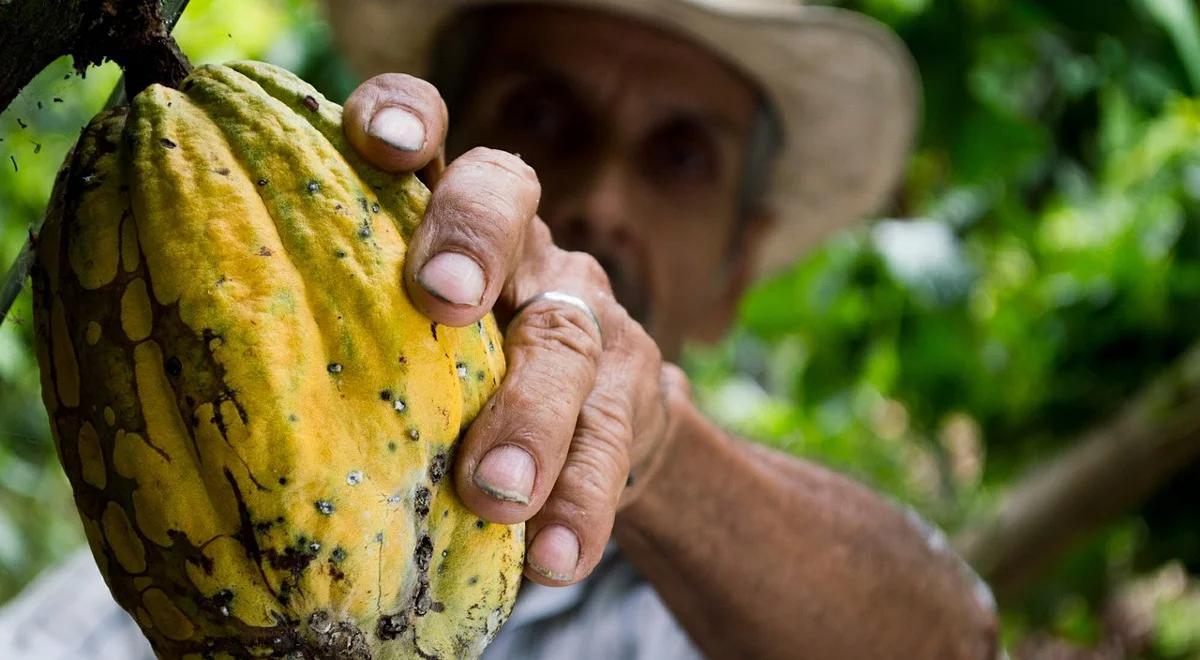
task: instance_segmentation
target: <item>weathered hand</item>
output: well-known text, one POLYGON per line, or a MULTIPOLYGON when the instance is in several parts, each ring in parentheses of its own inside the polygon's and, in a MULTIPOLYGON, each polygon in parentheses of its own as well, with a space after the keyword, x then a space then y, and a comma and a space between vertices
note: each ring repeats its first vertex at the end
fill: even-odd
POLYGON ((635 497, 670 435, 669 406, 685 395, 686 381, 677 367, 663 363, 656 343, 614 298, 606 274, 597 261, 585 253, 564 251, 553 244, 547 225, 536 215, 541 191, 535 172, 516 155, 486 148, 472 149, 442 169, 441 157, 448 119, 445 105, 434 86, 408 75, 386 74, 368 80, 350 96, 345 106, 345 131, 357 150, 376 166, 393 172, 421 171, 434 190, 425 218, 413 237, 406 264, 405 285, 416 306, 436 322, 458 327, 473 323, 493 308, 502 323, 518 309, 504 333, 508 372, 500 387, 473 423, 459 449, 455 471, 460 497, 482 518, 503 523, 527 522, 527 577, 545 584, 567 584, 583 579, 596 565, 610 536, 616 511, 635 497), (559 291, 581 298, 597 316, 569 304, 533 298, 546 291, 559 291), (626 488, 632 473, 637 486, 626 488))

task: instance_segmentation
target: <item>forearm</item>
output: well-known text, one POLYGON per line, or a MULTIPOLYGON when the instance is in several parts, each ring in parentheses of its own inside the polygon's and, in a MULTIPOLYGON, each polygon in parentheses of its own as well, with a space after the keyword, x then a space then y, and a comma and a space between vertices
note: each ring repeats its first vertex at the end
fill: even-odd
POLYGON ((624 551, 654 585, 683 626, 710 657, 800 658, 990 658, 995 652, 996 625, 994 613, 958 560, 926 536, 898 509, 852 481, 811 464, 785 457, 729 438, 690 407, 682 412, 676 436, 647 489, 618 517, 615 534, 624 551))

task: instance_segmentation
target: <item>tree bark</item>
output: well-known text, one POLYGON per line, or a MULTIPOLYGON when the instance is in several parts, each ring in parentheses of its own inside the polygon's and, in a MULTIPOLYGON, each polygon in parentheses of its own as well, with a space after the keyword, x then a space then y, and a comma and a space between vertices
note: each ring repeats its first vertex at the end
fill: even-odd
POLYGON ((47 2, 43 0, 0 0, 0 93, 0 109, 7 108, 23 87, 58 56, 69 53, 81 30, 83 19, 82 6, 86 0, 63 0, 47 2))
POLYGON ((1200 345, 1195 345, 1106 423, 1087 433, 1065 453, 1035 469, 1011 487, 995 513, 964 531, 956 540, 956 545, 1002 600, 1013 597, 1045 568, 1072 548, 1083 536, 1142 502, 1174 474, 1200 458, 1200 345))
MULTIPOLYGON (((112 58, 123 65, 145 68, 145 63, 135 54, 145 52, 161 52, 161 48, 172 48, 168 35, 186 4, 186 0, 166 0, 161 10, 157 0, 0 0, 0 110, 6 109, 23 88, 46 66, 62 55, 74 55, 78 69, 112 58)), ((156 66, 169 67, 175 65, 171 57, 159 56, 156 66)))

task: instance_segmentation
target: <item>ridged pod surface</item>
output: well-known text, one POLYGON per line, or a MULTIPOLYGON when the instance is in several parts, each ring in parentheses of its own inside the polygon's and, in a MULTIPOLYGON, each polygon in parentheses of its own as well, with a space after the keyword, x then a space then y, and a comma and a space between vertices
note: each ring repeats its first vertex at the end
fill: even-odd
POLYGON ((500 336, 492 317, 467 328, 438 327, 413 308, 401 285, 406 241, 422 215, 429 194, 417 179, 379 173, 357 158, 341 133, 341 109, 289 72, 259 62, 198 67, 177 90, 151 85, 126 107, 105 112, 91 122, 59 176, 46 225, 39 238, 33 291, 43 392, 56 442, 93 554, 116 600, 135 617, 160 657, 453 658, 478 656, 508 616, 519 585, 524 550, 523 527, 488 524, 471 514, 455 495, 448 471, 457 439, 496 387, 505 367, 500 336))

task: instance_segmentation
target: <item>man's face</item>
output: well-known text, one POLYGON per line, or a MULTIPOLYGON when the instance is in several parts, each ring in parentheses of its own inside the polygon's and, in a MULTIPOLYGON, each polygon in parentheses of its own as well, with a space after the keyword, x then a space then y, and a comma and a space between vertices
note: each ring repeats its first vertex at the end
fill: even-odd
POLYGON ((626 20, 590 12, 527 8, 506 10, 488 28, 488 43, 475 55, 470 88, 453 111, 449 148, 454 155, 479 144, 518 153, 535 168, 544 189, 539 212, 561 248, 591 252, 607 270, 619 301, 646 326, 668 359, 676 358, 684 338, 712 338, 724 330, 745 281, 756 223, 740 215, 738 200, 747 141, 756 107, 756 95, 746 82, 710 54, 685 41, 626 20))

